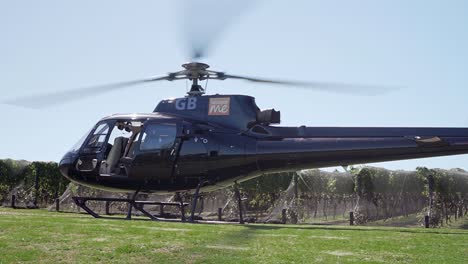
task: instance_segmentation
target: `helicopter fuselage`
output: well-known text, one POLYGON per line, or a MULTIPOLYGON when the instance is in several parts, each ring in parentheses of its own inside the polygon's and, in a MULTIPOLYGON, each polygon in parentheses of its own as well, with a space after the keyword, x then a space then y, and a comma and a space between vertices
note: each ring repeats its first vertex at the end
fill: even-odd
POLYGON ((63 175, 73 181, 81 184, 106 190, 166 193, 177 192, 191 192, 203 181, 202 191, 209 191, 218 189, 268 173, 300 170, 305 169, 407 159, 462 154, 468 153, 468 128, 431 128, 313 127, 283 127, 270 125, 280 121, 279 112, 272 110, 260 111, 252 97, 240 95, 214 95, 210 96, 194 96, 162 101, 151 114, 122 114, 110 116, 100 120, 83 141, 65 155, 60 162, 60 169, 63 175))

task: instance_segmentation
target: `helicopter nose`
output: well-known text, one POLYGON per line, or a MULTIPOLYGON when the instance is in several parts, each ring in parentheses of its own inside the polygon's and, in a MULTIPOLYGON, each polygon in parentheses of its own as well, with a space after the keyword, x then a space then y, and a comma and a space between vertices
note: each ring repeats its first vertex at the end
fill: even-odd
POLYGON ((72 168, 74 161, 74 160, 76 157, 72 154, 71 153, 67 153, 61 160, 59 163, 59 170, 64 177, 70 178, 70 169, 72 168))
POLYGON ((65 160, 61 160, 59 166, 59 170, 62 175, 66 177, 69 177, 69 170, 70 164, 66 162, 63 161, 65 160))

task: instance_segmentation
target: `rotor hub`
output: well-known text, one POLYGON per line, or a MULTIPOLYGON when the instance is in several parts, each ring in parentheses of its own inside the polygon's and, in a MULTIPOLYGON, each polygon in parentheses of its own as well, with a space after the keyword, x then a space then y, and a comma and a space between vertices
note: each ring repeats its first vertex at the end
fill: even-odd
POLYGON ((182 65, 182 66, 185 70, 181 72, 183 76, 184 75, 189 79, 193 81, 194 79, 203 80, 207 79, 209 74, 209 72, 205 69, 209 68, 209 65, 204 63, 194 62, 190 62, 182 65))
POLYGON ((197 62, 189 62, 181 65, 181 66, 187 70, 194 71, 201 70, 205 70, 209 68, 210 66, 208 64, 197 62))

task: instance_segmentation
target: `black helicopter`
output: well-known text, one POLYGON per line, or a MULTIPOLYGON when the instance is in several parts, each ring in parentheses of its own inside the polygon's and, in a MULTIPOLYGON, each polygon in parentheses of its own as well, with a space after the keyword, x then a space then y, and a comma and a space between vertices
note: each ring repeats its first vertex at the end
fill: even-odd
MULTIPOLYGON (((10 100, 5 103, 40 107, 42 103, 61 102, 64 97, 80 97, 150 82, 188 79, 193 83, 186 97, 161 101, 152 113, 138 114, 117 114, 103 118, 62 158, 59 165, 61 173, 70 180, 86 186, 115 191, 156 193, 193 192, 217 190, 268 173, 335 166, 461 154, 468 154, 468 128, 344 127, 286 127, 276 126, 281 122, 280 112, 273 109, 260 110, 253 97, 244 95, 204 95, 205 91, 199 82, 212 79, 218 80, 235 79, 244 80, 260 84, 272 84, 301 86, 322 90, 342 91, 343 89, 360 90, 375 92, 375 87, 349 85, 334 83, 284 81, 247 77, 209 70, 209 65, 193 61, 182 65, 183 70, 160 77, 55 93, 40 97, 35 96, 10 100)), ((200 48, 194 45, 192 59, 198 59, 204 54, 203 42, 200 48)))
MULTIPOLYGON (((191 89, 185 97, 160 101, 152 113, 136 114, 115 114, 102 119, 60 160, 59 167, 62 174, 73 182, 96 188, 113 191, 134 192, 132 199, 73 197, 77 205, 95 217, 100 217, 86 205, 87 200, 128 202, 153 220, 161 220, 144 209, 144 204, 174 205, 179 207, 184 222, 184 205, 179 193, 194 193, 190 221, 194 222, 194 214, 199 193, 221 189, 255 177, 269 173, 335 166, 461 154, 468 154, 468 128, 344 127, 288 127, 274 126, 281 121, 280 112, 273 109, 259 110, 254 97, 243 95, 205 95, 199 81, 211 79, 239 79, 261 83, 303 86, 314 88, 326 86, 334 88, 347 87, 342 84, 332 84, 279 81, 239 76, 208 70, 208 64, 191 62, 182 65, 184 70, 160 77, 96 87, 91 89, 110 90, 136 84, 156 81, 188 79, 192 81, 191 89), (134 200, 138 193, 176 193, 180 203, 171 203, 134 200)), ((12 100, 7 103, 19 105, 29 105, 37 96, 12 100)), ((62 92, 46 98, 63 97, 62 92)), ((127 218, 131 218, 131 205, 127 218)), ((239 222, 243 223, 241 210, 239 222)), ((236 188, 239 206, 240 197, 236 188)))
POLYGON ((317 86, 321 84, 278 81, 238 76, 208 70, 209 66, 203 63, 193 62, 182 65, 184 70, 161 77, 114 85, 111 87, 165 80, 169 81, 188 79, 192 81, 191 89, 186 97, 161 101, 151 114, 118 114, 102 118, 84 138, 60 160, 60 172, 74 182, 97 188, 120 191, 138 191, 152 193, 190 192, 201 186, 201 191, 209 191, 226 187, 267 173, 299 170, 303 169, 451 155, 468 153, 468 128, 400 128, 368 127, 290 127, 272 126, 280 123, 280 112, 273 109, 260 110, 251 96, 241 95, 205 95, 199 81, 210 79, 241 79, 256 82, 290 85, 317 86))
MULTIPOLYGON (((161 101, 152 113, 138 114, 116 114, 101 119, 60 161, 60 172, 72 181, 88 186, 112 191, 138 191, 152 193, 192 192, 196 190, 209 191, 220 189, 268 173, 335 166, 461 154, 468 154, 468 128, 344 127, 289 127, 273 126, 280 123, 280 112, 273 109, 260 110, 253 97, 244 95, 205 95, 199 81, 214 79, 220 80, 239 79, 259 83, 304 86, 311 88, 352 89, 370 89, 369 87, 327 83, 312 83, 263 79, 234 75, 208 70, 209 66, 205 63, 191 62, 182 65, 183 70, 160 77, 90 88, 107 91, 137 84, 164 80, 171 81, 185 79, 192 81, 191 89, 185 97, 161 101)), ((31 105, 36 96, 11 100, 6 103, 18 105, 31 105)), ((54 95, 46 95, 49 101, 62 96, 62 92, 54 95)))

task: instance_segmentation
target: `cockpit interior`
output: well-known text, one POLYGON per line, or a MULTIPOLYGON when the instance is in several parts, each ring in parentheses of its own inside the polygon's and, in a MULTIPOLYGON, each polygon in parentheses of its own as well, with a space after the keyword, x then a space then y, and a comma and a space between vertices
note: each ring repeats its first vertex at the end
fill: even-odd
POLYGON ((130 120, 106 120, 98 123, 89 135, 81 143, 80 158, 75 168, 80 171, 93 171, 98 167, 100 176, 127 176, 129 167, 125 165, 131 162, 138 155, 144 155, 146 153, 160 153, 161 150, 170 149, 174 144, 176 137, 176 125, 169 123, 159 123, 130 120))

